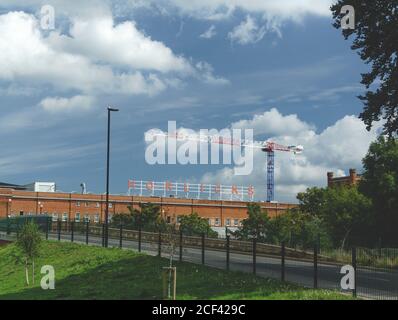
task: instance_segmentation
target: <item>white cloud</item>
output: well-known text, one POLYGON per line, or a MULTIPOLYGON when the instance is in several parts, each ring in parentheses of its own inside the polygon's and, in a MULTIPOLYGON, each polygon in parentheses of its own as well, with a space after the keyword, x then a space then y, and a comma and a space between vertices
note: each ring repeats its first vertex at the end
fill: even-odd
POLYGON ((214 76, 214 72, 213 68, 209 63, 205 62, 201 61, 203 62, 198 62, 195 67, 199 72, 199 79, 200 79, 206 83, 214 85, 226 85, 230 83, 229 80, 225 79, 226 78, 218 77, 214 76))
POLYGON ((255 20, 249 14, 244 21, 233 29, 228 35, 228 37, 232 42, 236 42, 242 45, 251 44, 255 43, 262 40, 266 33, 266 29, 264 26, 260 27, 255 20))
POLYGON ((182 77, 193 77, 210 84, 226 83, 227 81, 213 75, 213 69, 208 63, 200 63, 195 66, 183 57, 175 55, 172 50, 159 41, 155 41, 138 30, 133 22, 125 22, 115 26, 111 16, 103 15, 83 19, 79 16, 71 17, 72 25, 69 36, 62 34, 57 30, 51 32, 48 37, 44 36, 40 28, 38 19, 33 15, 20 11, 0 15, 0 80, 10 83, 18 83, 20 87, 53 89, 59 92, 76 92, 80 96, 96 96, 104 94, 143 95, 152 96, 171 87, 178 87, 182 77))
POLYGON ((95 99, 90 96, 83 96, 80 95, 69 98, 52 97, 43 99, 39 104, 45 111, 56 112, 61 112, 82 111, 91 109, 94 105, 95 99))
MULTIPOLYGON (((331 14, 329 8, 334 0, 286 0, 282 1, 268 0, 192 0, 188 1, 184 0, 162 0, 159 5, 169 5, 179 8, 183 14, 195 15, 195 17, 204 19, 225 18, 237 9, 243 10, 248 12, 266 14, 270 17, 278 17, 282 19, 291 19, 298 20, 307 15, 328 16, 331 14)), ((153 3, 160 3, 157 0, 153 3)))
POLYGON ((147 94, 151 95, 163 90, 166 86, 158 76, 153 74, 145 75, 138 71, 132 70, 120 73, 114 72, 112 66, 93 62, 88 58, 82 55, 69 53, 53 48, 47 38, 44 38, 39 29, 37 19, 33 16, 23 12, 11 12, 0 16, 0 79, 12 82, 17 80, 29 85, 49 85, 61 91, 76 90, 85 93, 95 94, 108 93, 133 94, 147 94))
POLYGON ((193 73, 192 67, 186 59, 180 56, 176 56, 171 49, 167 47, 161 42, 153 40, 138 29, 134 22, 128 21, 115 25, 112 17, 107 15, 105 16, 98 16, 87 19, 76 18, 72 20, 72 24, 69 36, 52 33, 49 39, 51 46, 57 50, 85 56, 96 62, 104 62, 114 65, 131 67, 136 70, 150 70, 165 73, 174 71, 184 73, 193 73))
POLYGON ((216 31, 216 27, 213 25, 209 27, 210 28, 205 31, 205 32, 200 35, 200 38, 206 39, 210 39, 214 37, 217 33, 216 31))
POLYGON ((272 109, 261 114, 254 115, 253 119, 247 120, 241 120, 236 122, 231 125, 232 128, 241 129, 253 129, 256 135, 261 135, 263 134, 275 136, 290 135, 292 136, 311 131, 313 127, 305 122, 301 121, 296 114, 284 116, 275 108, 272 109))
MULTIPOLYGON (((270 140, 285 145, 295 145, 300 144, 304 146, 304 152, 300 156, 281 152, 276 153, 275 163, 276 199, 280 201, 295 201, 296 192, 303 191, 309 186, 326 186, 326 173, 333 170, 336 175, 342 175, 350 168, 360 169, 362 165, 361 160, 365 155, 371 142, 375 140, 381 124, 377 124, 369 133, 362 121, 355 116, 346 116, 319 133, 314 130, 313 126, 301 120, 295 115, 282 115, 275 108, 261 115, 256 115, 250 120, 242 120, 230 126, 236 128, 253 128, 255 134, 267 134, 270 140)), ((207 183, 214 182, 221 182, 227 184, 255 185, 258 199, 265 199, 266 191, 266 154, 255 148, 254 157, 254 169, 251 175, 245 176, 234 176, 234 168, 227 168, 214 172, 209 172, 202 177, 202 181, 207 183)))

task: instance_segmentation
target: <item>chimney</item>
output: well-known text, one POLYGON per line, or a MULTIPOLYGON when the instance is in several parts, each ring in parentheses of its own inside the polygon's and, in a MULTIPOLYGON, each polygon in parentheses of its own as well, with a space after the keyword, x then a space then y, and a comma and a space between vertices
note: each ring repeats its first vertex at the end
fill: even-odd
POLYGON ((357 178, 356 169, 351 169, 353 168, 349 169, 350 183, 351 185, 355 185, 356 183, 357 178))
POLYGON ((332 172, 327 172, 327 178, 328 186, 329 188, 332 184, 332 180, 334 176, 334 173, 332 172))

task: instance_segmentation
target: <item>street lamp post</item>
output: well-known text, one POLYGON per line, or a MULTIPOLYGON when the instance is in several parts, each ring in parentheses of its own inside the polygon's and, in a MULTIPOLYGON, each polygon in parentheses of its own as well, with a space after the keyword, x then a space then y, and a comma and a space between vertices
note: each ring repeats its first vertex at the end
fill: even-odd
POLYGON ((118 112, 119 110, 114 108, 108 107, 108 120, 107 141, 107 157, 106 178, 106 198, 105 219, 105 237, 104 246, 108 248, 108 226, 109 206, 109 177, 110 149, 110 128, 111 112, 118 112))

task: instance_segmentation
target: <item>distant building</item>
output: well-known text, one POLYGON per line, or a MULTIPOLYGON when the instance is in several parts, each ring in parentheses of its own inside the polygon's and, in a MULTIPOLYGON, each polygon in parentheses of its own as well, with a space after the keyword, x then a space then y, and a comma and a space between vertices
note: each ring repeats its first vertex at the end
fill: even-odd
POLYGON ((53 182, 35 182, 25 185, 20 185, 1 182, 0 183, 0 188, 10 188, 16 190, 23 190, 37 192, 56 192, 56 184, 53 182))
POLYGON ((352 186, 357 184, 361 179, 361 175, 357 174, 355 169, 349 169, 349 176, 335 177, 333 172, 329 172, 327 173, 327 177, 328 187, 338 186, 343 185, 350 185, 352 186))

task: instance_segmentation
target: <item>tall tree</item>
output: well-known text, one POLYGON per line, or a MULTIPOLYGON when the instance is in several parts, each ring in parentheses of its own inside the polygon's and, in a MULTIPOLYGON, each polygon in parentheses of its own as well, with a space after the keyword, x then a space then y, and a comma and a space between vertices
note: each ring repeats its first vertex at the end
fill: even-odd
POLYGON ((242 221, 242 226, 234 233, 238 239, 243 240, 247 240, 252 238, 256 238, 261 241, 266 241, 267 237, 268 230, 270 225, 270 219, 266 211, 261 209, 261 207, 257 204, 248 204, 247 209, 248 207, 248 217, 242 221))
POLYGON ((354 29, 343 29, 342 32, 346 40, 351 36, 354 37, 352 49, 357 50, 362 60, 367 64, 371 64, 371 69, 368 73, 362 74, 362 79, 361 83, 365 85, 367 90, 365 94, 359 97, 363 102, 365 106, 363 112, 359 115, 366 125, 369 131, 372 127, 373 123, 380 120, 381 118, 385 119, 384 129, 384 133, 392 136, 398 133, 398 67, 397 63, 398 55, 398 0, 340 0, 331 7, 333 14, 335 28, 341 28, 341 21, 345 19, 347 12, 341 12, 343 6, 350 5, 354 7, 355 11, 355 24, 354 29))
POLYGON ((312 219, 304 219, 309 234, 316 229, 322 232, 326 231, 335 246, 339 246, 344 247, 348 244, 361 244, 366 243, 369 239, 370 235, 363 232, 371 222, 370 209, 371 203, 369 199, 359 192, 357 187, 353 186, 338 186, 329 188, 309 188, 306 192, 298 194, 298 199, 300 202, 298 210, 301 215, 306 214, 312 219))
POLYGON ((129 206, 129 214, 122 213, 114 215, 112 219, 112 225, 117 226, 121 224, 127 227, 131 227, 137 229, 141 226, 142 230, 149 231, 153 231, 164 230, 166 226, 166 223, 161 214, 159 206, 149 203, 142 203, 138 210, 129 206))
POLYGON ((385 245, 398 245, 398 237, 397 233, 398 219, 398 139, 388 139, 384 137, 379 137, 378 141, 372 143, 367 154, 363 160, 364 171, 360 186, 360 190, 373 201, 373 210, 376 217, 377 229, 385 245))
POLYGON ((209 237, 213 238, 218 236, 217 232, 211 229, 211 228, 207 220, 207 219, 202 218, 196 213, 192 213, 192 214, 184 216, 181 217, 180 222, 180 228, 185 235, 192 236, 199 236, 204 233, 205 234, 209 237))

